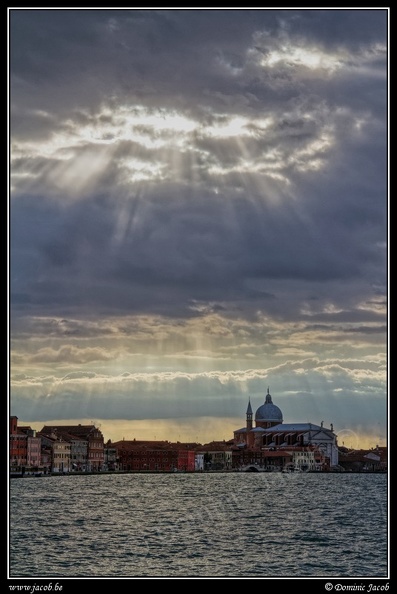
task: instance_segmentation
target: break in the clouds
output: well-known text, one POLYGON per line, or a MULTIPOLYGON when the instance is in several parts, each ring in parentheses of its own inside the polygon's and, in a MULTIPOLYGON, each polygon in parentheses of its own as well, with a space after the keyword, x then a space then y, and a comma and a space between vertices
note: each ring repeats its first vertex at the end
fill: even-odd
MULTIPOLYGON (((270 383, 273 400, 282 409, 285 421, 331 421, 336 431, 349 429, 385 442, 387 426, 387 380, 388 124, 388 9, 245 9, 117 9, 9 9, 10 209, 10 403, 12 413, 27 422, 89 418, 169 423, 182 419, 197 430, 198 419, 236 419, 238 428, 243 421, 248 398, 259 407, 270 383)), ((198 439, 206 440, 205 422, 198 439)))

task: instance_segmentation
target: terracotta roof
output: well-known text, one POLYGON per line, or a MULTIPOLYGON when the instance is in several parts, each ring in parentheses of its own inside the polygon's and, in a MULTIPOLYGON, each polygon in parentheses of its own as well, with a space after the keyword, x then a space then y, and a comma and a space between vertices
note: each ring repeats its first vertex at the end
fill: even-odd
POLYGON ((58 433, 67 433, 71 435, 80 436, 80 437, 84 436, 88 437, 92 432, 101 430, 93 425, 78 425, 58 425, 44 426, 40 433, 46 434, 50 434, 54 431, 58 433))
POLYGON ((172 442, 166 441, 160 441, 120 440, 122 441, 112 442, 110 446, 120 450, 136 451, 141 450, 180 450, 189 451, 196 450, 199 444, 195 443, 172 442))

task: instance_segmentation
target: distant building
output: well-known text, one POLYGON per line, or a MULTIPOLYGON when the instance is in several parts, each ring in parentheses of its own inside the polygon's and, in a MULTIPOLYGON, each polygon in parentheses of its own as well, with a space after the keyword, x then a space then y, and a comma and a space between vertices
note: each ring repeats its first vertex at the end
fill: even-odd
POLYGON ((36 435, 36 431, 29 426, 20 426, 18 431, 27 435, 27 452, 26 467, 38 470, 41 465, 41 438, 36 435))
POLYGON ((196 452, 203 455, 203 466, 204 470, 232 470, 232 450, 230 442, 220 441, 213 441, 197 448, 196 452))
POLYGON ((70 472, 71 463, 70 458, 71 445, 69 441, 63 440, 61 436, 60 438, 54 440, 53 447, 52 472, 59 472, 61 473, 70 472))
POLYGON ((44 467, 45 472, 56 473, 62 473, 69 472, 71 464, 70 459, 70 454, 71 446, 70 442, 53 432, 46 434, 39 433, 42 441, 42 459, 47 461, 44 467))
MULTIPOLYGON (((274 405, 268 388, 264 404, 257 409, 255 415, 255 426, 253 426, 253 413, 250 400, 247 407, 245 427, 235 430, 233 439, 236 461, 238 457, 236 450, 256 453, 256 457, 260 459, 262 464, 269 466, 273 465, 278 466, 286 463, 286 458, 282 461, 280 451, 290 452, 293 460, 300 466, 318 470, 321 464, 322 469, 329 469, 338 466, 338 454, 337 437, 334 432, 332 423, 329 429, 324 427, 322 421, 320 426, 312 423, 284 423, 282 413, 279 407, 274 405), (269 453, 276 451, 278 455, 269 453), (276 459, 278 464, 273 464, 276 459)), ((246 455, 240 456, 240 460, 255 457, 246 455)))
POLYGON ((116 449, 117 455, 118 466, 120 470, 129 471, 153 471, 174 472, 178 471, 191 472, 195 471, 195 450, 197 444, 163 441, 139 441, 135 439, 131 441, 123 440, 111 444, 111 447, 116 449))
POLYGON ((10 468, 14 470, 19 470, 26 467, 27 463, 27 435, 24 433, 19 431, 18 426, 18 417, 14 416, 10 416, 9 450, 10 468))
POLYGON ((373 449, 367 450, 363 449, 357 450, 341 447, 339 454, 339 464, 345 471, 358 472, 385 472, 388 468, 388 451, 387 447, 381 447, 377 446, 373 449))
POLYGON ((196 451, 195 454, 195 471, 203 471, 204 469, 204 453, 196 451))
POLYGON ((108 441, 104 446, 104 469, 108 471, 115 471, 119 469, 119 465, 118 461, 117 450, 113 445, 109 439, 108 441))
POLYGON ((78 469, 89 471, 99 471, 103 469, 104 461, 104 439, 101 431, 93 425, 68 425, 44 426, 39 435, 46 436, 54 436, 59 439, 70 443, 70 452, 71 458, 69 468, 78 469))
POLYGON ((41 439, 36 435, 36 431, 29 426, 18 426, 18 417, 11 415, 10 420, 9 449, 10 468, 14 470, 23 470, 33 469, 37 470, 41 465, 41 439))

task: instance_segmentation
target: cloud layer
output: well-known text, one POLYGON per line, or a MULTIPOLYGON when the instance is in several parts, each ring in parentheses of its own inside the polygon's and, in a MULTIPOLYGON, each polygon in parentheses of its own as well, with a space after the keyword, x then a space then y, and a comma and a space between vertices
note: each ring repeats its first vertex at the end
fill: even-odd
POLYGON ((387 44, 388 14, 385 9, 303 10, 80 10, 10 9, 10 171, 11 411, 27 420, 53 418, 154 419, 243 417, 249 394, 261 404, 268 384, 289 420, 318 422, 325 416, 338 427, 379 425, 382 438, 386 436, 387 390, 387 156, 387 44))

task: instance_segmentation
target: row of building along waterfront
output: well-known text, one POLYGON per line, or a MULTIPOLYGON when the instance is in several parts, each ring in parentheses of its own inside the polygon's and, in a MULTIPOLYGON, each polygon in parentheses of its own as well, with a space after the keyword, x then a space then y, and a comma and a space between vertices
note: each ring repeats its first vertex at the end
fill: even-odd
POLYGON ((11 475, 48 474, 60 474, 86 472, 146 472, 249 471, 307 471, 312 472, 337 471, 387 471, 387 448, 376 448, 369 450, 351 450, 338 446, 332 423, 329 428, 311 423, 284 423, 281 411, 273 402, 268 389, 264 404, 257 409, 254 417, 250 401, 247 408, 245 426, 235 430, 233 438, 228 441, 214 441, 206 444, 163 441, 122 440, 113 442, 105 440, 101 430, 94 425, 45 425, 39 432, 28 426, 18 425, 18 417, 10 416, 9 466, 11 475))

